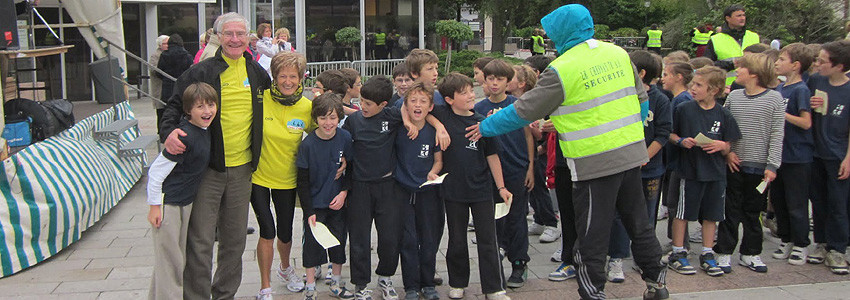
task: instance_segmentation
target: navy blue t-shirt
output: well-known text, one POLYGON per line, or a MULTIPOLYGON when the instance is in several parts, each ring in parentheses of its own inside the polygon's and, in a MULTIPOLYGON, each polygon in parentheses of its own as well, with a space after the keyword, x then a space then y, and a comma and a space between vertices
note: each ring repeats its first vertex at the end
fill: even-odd
POLYGON ((162 151, 163 156, 169 160, 178 163, 176 165, 162 183, 163 203, 166 204, 184 206, 192 203, 196 197, 201 178, 203 174, 208 168, 211 144, 209 131, 189 123, 186 119, 182 119, 178 128, 184 131, 188 135, 184 136, 178 136, 179 140, 185 145, 186 149, 182 154, 174 155, 165 150, 162 151))
MULTIPOLYGON (((524 133, 524 129, 520 128, 495 137, 499 141, 500 147, 499 155, 502 168, 503 176, 505 181, 514 180, 523 180, 527 172, 529 162, 527 145, 524 133)), ((492 110, 504 108, 515 102, 517 98, 508 94, 506 99, 498 103, 493 103, 487 98, 475 104, 474 108, 475 112, 484 116, 488 115, 492 110)))
MULTIPOLYGON (((812 162, 814 148, 814 143, 811 130, 801 128, 792 124, 786 120, 784 130, 784 135, 782 161, 784 163, 808 163, 812 162)), ((803 81, 786 86, 783 82, 774 89, 782 94, 786 107, 786 113, 796 116, 799 116, 802 111, 811 111, 810 106, 810 102, 811 92, 803 81)))
MULTIPOLYGON (((714 140, 733 142, 741 139, 741 133, 736 121, 729 110, 715 103, 713 108, 705 110, 695 101, 688 101, 677 107, 672 131, 682 138, 695 137, 700 133, 714 140)), ((677 171, 682 178, 699 181, 709 181, 726 180, 726 163, 721 151, 710 154, 695 144, 690 150, 670 142, 680 151, 679 158, 679 165, 677 171)))
POLYGON ((403 125, 400 109, 392 107, 386 107, 372 117, 366 118, 362 115, 362 111, 358 111, 348 117, 342 128, 349 132, 354 142, 353 146, 355 161, 353 165, 353 179, 357 181, 374 181, 391 176, 396 167, 395 144, 397 129, 403 125))
POLYGON ((672 119, 671 104, 669 98, 662 93, 657 87, 653 86, 648 90, 649 104, 649 115, 644 122, 644 127, 645 139, 647 147, 653 142, 656 141, 662 145, 662 149, 645 165, 641 168, 642 178, 653 178, 663 176, 665 169, 663 159, 663 146, 667 144, 672 127, 672 119))
POLYGON ((353 163, 352 146, 352 141, 349 132, 343 129, 337 129, 335 134, 330 140, 325 140, 318 137, 315 132, 311 132, 299 145, 296 161, 297 168, 302 169, 308 169, 309 173, 310 187, 310 194, 312 198, 312 209, 328 208, 330 203, 333 199, 340 191, 342 187, 342 179, 335 179, 336 174, 340 166, 341 160, 344 156, 348 164, 353 163))
MULTIPOLYGON (((667 167, 666 165, 667 170, 676 170, 678 166, 679 159, 678 157, 679 153, 678 146, 669 142, 665 147, 665 151, 666 159, 667 167)), ((678 106, 683 103, 687 102, 694 101, 694 100, 690 93, 685 91, 672 98, 671 103, 672 121, 678 120, 676 115, 678 106)))
MULTIPOLYGON (((439 92, 435 90, 434 93, 432 101, 435 106, 438 105, 446 105, 445 99, 444 98, 439 92)), ((393 106, 400 109, 402 106, 404 102, 404 97, 400 95, 399 96, 399 97, 395 99, 393 103, 394 103, 393 106)))
POLYGON ((434 161, 434 154, 440 150, 436 145, 436 129, 429 124, 426 123, 424 127, 419 130, 417 138, 412 140, 407 136, 408 130, 402 127, 397 134, 396 143, 396 152, 398 160, 395 173, 395 179, 399 182, 402 187, 411 192, 415 192, 419 190, 419 186, 426 181, 428 172, 432 169, 434 161))
POLYGON ((808 83, 809 89, 813 95, 817 89, 826 92, 828 96, 828 101, 827 114, 813 113, 814 156, 822 159, 831 160, 842 160, 845 156, 848 144, 848 132, 850 132, 850 88, 850 81, 840 86, 832 86, 829 82, 829 78, 819 75, 812 75, 808 83))

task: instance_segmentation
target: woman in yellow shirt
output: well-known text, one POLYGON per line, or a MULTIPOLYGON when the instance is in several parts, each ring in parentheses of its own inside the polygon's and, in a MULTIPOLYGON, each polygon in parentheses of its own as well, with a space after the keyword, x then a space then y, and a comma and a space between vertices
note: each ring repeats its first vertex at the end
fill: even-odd
POLYGON ((312 102, 302 95, 303 88, 302 83, 306 68, 306 58, 300 54, 288 52, 280 52, 272 58, 270 68, 273 75, 272 88, 264 92, 263 107, 263 133, 262 148, 258 168, 253 174, 251 203, 260 227, 260 238, 257 244, 257 253, 258 263, 261 274, 261 289, 256 299, 272 299, 272 291, 269 280, 274 253, 274 240, 277 235, 277 246, 281 261, 276 273, 287 285, 287 289, 293 292, 299 292, 305 287, 301 276, 296 275, 294 266, 290 265, 290 251, 292 243, 293 220, 296 197, 296 185, 297 169, 295 163, 297 151, 303 136, 315 128, 311 116, 312 102), (271 201, 274 201, 276 223, 271 211, 271 201))

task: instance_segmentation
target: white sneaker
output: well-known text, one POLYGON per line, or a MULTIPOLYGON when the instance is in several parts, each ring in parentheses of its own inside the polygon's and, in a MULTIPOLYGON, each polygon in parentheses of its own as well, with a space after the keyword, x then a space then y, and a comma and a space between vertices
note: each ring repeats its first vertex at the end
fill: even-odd
POLYGON ((794 265, 801 265, 805 264, 806 259, 808 255, 808 252, 806 247, 797 247, 795 245, 792 249, 790 254, 788 258, 788 263, 794 265))
POLYGON ((739 265, 745 266, 754 271, 761 273, 765 273, 768 269, 766 265, 762 261, 759 255, 740 255, 739 265))
POLYGON ((530 226, 529 224, 528 230, 528 234, 529 236, 536 235, 541 235, 543 232, 544 234, 545 226, 540 224, 534 223, 532 222, 530 226))
POLYGON ((815 248, 812 252, 808 254, 807 261, 808 263, 813 264, 819 264, 823 263, 827 255, 826 247, 826 243, 818 243, 815 247, 815 248))
POLYGON ((451 299, 462 299, 464 296, 464 288, 456 288, 452 287, 449 292, 447 296, 451 299))
POLYGON ((398 295, 394 288, 392 280, 389 278, 384 279, 380 279, 378 282, 378 287, 381 291, 382 295, 382 299, 390 300, 394 300, 398 299, 398 295))
POLYGON ((773 258, 782 260, 787 259, 789 258, 793 244, 791 243, 780 243, 779 247, 772 253, 773 258))
POLYGON ((542 234, 540 235, 539 240, 540 243, 549 243, 553 242, 557 240, 561 237, 561 231, 556 227, 545 226, 545 228, 542 234))
POLYGON ((505 291, 501 291, 497 292, 488 294, 485 295, 485 299, 502 300, 510 300, 512 299, 508 296, 507 296, 505 291))
POLYGON ((614 283, 621 283, 625 280, 623 268, 623 262, 621 258, 612 258, 608 261, 607 268, 607 280, 614 283))
POLYGON ((718 267, 719 267, 727 274, 732 272, 731 265, 731 255, 727 254, 722 254, 716 253, 716 260, 718 267))
POLYGON ((291 265, 284 270, 280 268, 280 265, 278 265, 278 273, 277 271, 278 276, 282 281, 287 282, 287 289, 292 292, 299 292, 303 290, 305 286, 305 284, 301 277, 296 275, 294 267, 291 265))
POLYGON ((273 291, 271 288, 267 288, 265 289, 261 289, 256 296, 256 299, 259 300, 273 300, 273 296, 272 295, 273 291))
POLYGON ((551 261, 554 262, 562 262, 562 249, 560 248, 555 251, 554 252, 550 258, 551 261))

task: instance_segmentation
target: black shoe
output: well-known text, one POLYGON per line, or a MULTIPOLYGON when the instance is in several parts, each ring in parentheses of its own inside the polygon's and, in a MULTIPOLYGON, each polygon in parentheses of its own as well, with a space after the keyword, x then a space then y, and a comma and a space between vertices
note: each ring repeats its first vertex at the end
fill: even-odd
POLYGON ((517 261, 512 264, 512 272, 510 276, 507 281, 507 287, 512 288, 518 288, 523 287, 525 283, 527 278, 527 263, 523 261, 517 261))
POLYGON ((442 285, 443 283, 443 279, 440 275, 435 273, 434 280, 434 284, 438 286, 442 285))
POLYGON ((646 280, 647 288, 643 296, 643 300, 652 300, 669 299, 669 292, 664 284, 660 284, 656 282, 650 280, 646 280))

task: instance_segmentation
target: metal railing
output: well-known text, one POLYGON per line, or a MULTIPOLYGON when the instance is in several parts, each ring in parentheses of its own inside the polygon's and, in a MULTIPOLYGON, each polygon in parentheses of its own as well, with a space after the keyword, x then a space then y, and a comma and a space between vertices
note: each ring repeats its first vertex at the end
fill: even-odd
POLYGON ((627 50, 632 50, 643 49, 646 42, 646 37, 612 37, 611 42, 616 45, 621 47, 627 50))
MULTIPOLYGON (((164 105, 167 105, 163 100, 155 97, 149 93, 127 82, 122 78, 113 73, 112 62, 114 58, 111 52, 114 49, 121 51, 127 56, 141 63, 148 68, 158 73, 164 77, 164 79, 170 80, 176 82, 177 79, 138 56, 112 42, 105 38, 101 39, 107 43, 106 51, 107 53, 108 67, 110 71, 110 77, 114 80, 150 98, 154 101, 157 101, 164 105)), ((116 111, 114 115, 117 120, 118 115, 116 106, 117 102, 117 98, 116 91, 113 87, 111 90, 113 94, 113 109, 116 111)))

